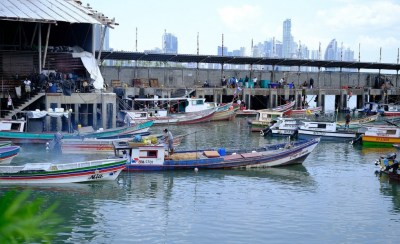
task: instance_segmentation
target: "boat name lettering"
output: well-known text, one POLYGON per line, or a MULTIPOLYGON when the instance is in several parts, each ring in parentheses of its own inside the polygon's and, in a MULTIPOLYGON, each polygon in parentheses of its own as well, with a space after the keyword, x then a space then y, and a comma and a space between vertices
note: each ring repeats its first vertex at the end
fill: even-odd
POLYGON ((103 174, 94 174, 90 176, 89 176, 88 180, 92 180, 99 179, 103 178, 103 174))
POLYGON ((316 135, 325 135, 325 132, 314 131, 313 134, 316 135))
POLYGON ((376 141, 385 141, 385 142, 389 141, 389 138, 376 138, 376 141))
POLYGON ((153 161, 151 160, 139 160, 138 163, 141 164, 153 164, 153 161))

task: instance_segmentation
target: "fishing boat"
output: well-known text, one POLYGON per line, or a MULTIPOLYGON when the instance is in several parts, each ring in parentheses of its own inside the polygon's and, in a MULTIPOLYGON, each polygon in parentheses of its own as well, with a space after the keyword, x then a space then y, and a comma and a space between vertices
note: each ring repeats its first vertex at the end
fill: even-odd
POLYGON ((379 172, 388 175, 390 179, 398 181, 400 181, 400 174, 399 167, 399 163, 396 159, 397 155, 396 153, 389 153, 389 154, 382 156, 381 155, 377 161, 376 159, 375 165, 379 166, 380 169, 379 172))
POLYGON ((168 114, 166 110, 155 111, 154 114, 151 112, 138 110, 124 111, 120 111, 126 116, 124 120, 129 122, 130 124, 143 123, 143 121, 152 121, 156 125, 162 125, 179 124, 177 125, 186 124, 193 124, 212 121, 211 120, 215 112, 215 109, 211 108, 206 110, 191 113, 173 114, 168 114))
POLYGON ((240 109, 236 112, 236 116, 239 117, 256 117, 258 114, 257 110, 247 109, 240 109))
POLYGON ((0 147, 9 146, 13 145, 12 144, 12 142, 10 141, 0 141, 0 147))
POLYGON ((4 146, 0 147, 0 164, 10 164, 10 163, 15 156, 17 156, 20 150, 20 147, 18 146, 4 146))
POLYGON ((216 103, 206 103, 209 104, 210 108, 215 108, 216 111, 215 112, 211 119, 211 121, 221 121, 230 120, 234 119, 239 108, 238 107, 234 108, 233 105, 232 101, 231 103, 223 104, 224 105, 219 105, 216 103))
POLYGON ((375 102, 366 102, 363 107, 364 108, 358 109, 357 108, 358 113, 362 113, 366 115, 373 115, 382 113, 382 111, 379 104, 375 102))
MULTIPOLYGON (((153 136, 139 137, 134 136, 136 138, 108 139, 87 138, 81 139, 63 139, 61 143, 61 149, 63 154, 97 154, 99 153, 112 154, 114 150, 113 143, 128 145, 134 147, 150 145, 163 145, 163 141, 158 138, 153 136), (139 138, 141 139, 134 139, 139 138), (155 140, 154 142, 153 137, 155 140)), ((174 137, 173 145, 176 147, 180 145, 185 135, 178 135, 174 137)))
POLYGON ((395 144, 400 144, 400 128, 395 126, 382 126, 374 125, 376 126, 371 126, 367 127, 363 135, 362 136, 362 145, 364 146, 377 147, 391 147, 395 144))
POLYGON ((250 124, 252 133, 253 132, 259 132, 272 125, 277 122, 278 118, 282 118, 283 117, 285 112, 281 111, 278 111, 267 109, 263 110, 257 110, 258 114, 255 120, 249 120, 248 123, 250 124))
POLYGON ((357 138, 358 134, 357 131, 340 129, 337 126, 336 122, 314 121, 303 121, 303 125, 299 126, 298 133, 298 138, 300 139, 321 138, 321 141, 327 141, 350 142, 357 138))
POLYGON ((321 113, 322 109, 322 107, 310 107, 308 108, 296 109, 292 109, 290 110, 288 115, 291 116, 308 115, 317 114, 321 113))
MULTIPOLYGON (((361 118, 351 119, 349 123, 349 129, 355 129, 366 126, 366 124, 374 122, 378 119, 380 115, 378 114, 374 114, 376 115, 372 115, 365 117, 361 118)), ((345 128, 345 121, 337 121, 336 123, 339 128, 345 128)))
POLYGON ((283 112, 287 112, 288 115, 290 112, 290 110, 292 110, 296 103, 295 101, 290 101, 292 102, 289 102, 285 104, 278 106, 272 109, 274 111, 283 112))
POLYGON ((179 151, 171 155, 166 154, 164 147, 158 146, 130 147, 122 146, 114 144, 116 156, 121 156, 119 152, 123 151, 128 152, 128 163, 126 167, 126 171, 144 171, 167 170, 200 169, 216 169, 239 168, 258 168, 280 166, 295 164, 301 164, 314 149, 319 142, 318 138, 309 140, 295 141, 270 145, 254 150, 225 150, 225 148, 220 148, 216 150, 209 149, 207 150, 179 151))
POLYGON ((400 105, 398 104, 381 104, 380 106, 382 113, 383 116, 400 116, 400 105))
POLYGON ((46 183, 50 184, 59 183, 78 183, 83 182, 106 181, 115 180, 126 165, 126 160, 118 159, 107 159, 103 160, 97 160, 63 164, 43 163, 28 163, 24 165, 16 166, 0 166, 0 184, 39 184, 46 183))
MULTIPOLYGON (((25 130, 26 122, 21 120, 9 120, 5 121, 0 121, 0 139, 4 139, 9 140, 16 144, 29 143, 46 143, 54 138, 54 132, 26 132, 25 130)), ((139 131, 147 130, 153 125, 153 121, 143 121, 142 123, 138 123, 134 125, 114 128, 108 129, 102 130, 104 129, 95 130, 91 127, 87 127, 81 128, 79 132, 73 133, 67 133, 63 134, 63 138, 67 139, 80 138, 106 138, 114 136, 121 136, 133 134, 139 131)))
POLYGON ((272 135, 273 136, 293 136, 297 135, 299 127, 299 126, 303 124, 303 119, 293 118, 289 118, 279 117, 276 122, 271 126, 268 127, 263 130, 259 131, 262 136, 272 135))

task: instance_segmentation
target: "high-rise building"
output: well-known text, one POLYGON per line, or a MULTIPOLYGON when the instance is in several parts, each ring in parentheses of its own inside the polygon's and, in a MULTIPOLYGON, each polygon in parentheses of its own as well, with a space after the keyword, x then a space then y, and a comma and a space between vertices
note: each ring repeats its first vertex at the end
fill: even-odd
POLYGON ((325 51, 324 60, 340 60, 340 53, 338 53, 337 43, 336 39, 333 39, 328 45, 325 51))
POLYGON ((218 46, 217 55, 222 56, 228 56, 228 49, 225 45, 223 48, 220 46, 218 46))
POLYGON ((173 54, 177 54, 178 52, 178 42, 177 37, 170 33, 168 33, 165 31, 163 36, 162 39, 162 47, 163 53, 173 54))
POLYGON ((293 40, 293 38, 291 34, 291 19, 286 19, 283 23, 283 42, 282 44, 283 58, 291 58, 292 54, 293 40))

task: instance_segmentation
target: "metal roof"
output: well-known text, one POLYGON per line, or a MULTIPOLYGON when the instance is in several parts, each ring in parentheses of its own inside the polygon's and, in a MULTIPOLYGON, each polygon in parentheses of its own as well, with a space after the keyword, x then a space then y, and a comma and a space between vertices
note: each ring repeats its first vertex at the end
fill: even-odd
POLYGON ((400 70, 400 64, 386 63, 355 62, 330 60, 317 60, 295 59, 252 57, 217 56, 213 55, 199 55, 177 54, 142 53, 140 52, 124 52, 102 51, 100 59, 105 60, 136 60, 149 61, 172 62, 197 63, 239 64, 264 65, 287 66, 306 66, 310 67, 333 68, 365 69, 400 70))
POLYGON ((54 23, 61 22, 78 23, 101 24, 115 24, 114 20, 110 20, 102 14, 87 7, 82 6, 80 1, 74 0, 0 0, 0 20, 28 22, 54 23))

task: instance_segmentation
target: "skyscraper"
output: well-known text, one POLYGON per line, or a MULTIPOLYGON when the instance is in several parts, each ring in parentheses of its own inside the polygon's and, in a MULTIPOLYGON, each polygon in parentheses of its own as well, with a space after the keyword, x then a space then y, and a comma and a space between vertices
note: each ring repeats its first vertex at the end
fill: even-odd
POLYGON ((327 60, 340 60, 340 53, 338 56, 338 52, 337 43, 336 39, 333 39, 328 45, 325 51, 324 59, 327 60))
POLYGON ((177 37, 170 33, 166 33, 166 30, 162 38, 162 47, 163 53, 176 54, 178 53, 178 42, 177 37))
POLYGON ((292 45, 293 47, 292 41, 293 43, 292 38, 293 40, 291 33, 291 19, 286 19, 283 23, 283 41, 282 46, 283 50, 283 58, 291 58, 292 52, 292 45))

